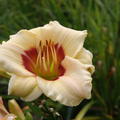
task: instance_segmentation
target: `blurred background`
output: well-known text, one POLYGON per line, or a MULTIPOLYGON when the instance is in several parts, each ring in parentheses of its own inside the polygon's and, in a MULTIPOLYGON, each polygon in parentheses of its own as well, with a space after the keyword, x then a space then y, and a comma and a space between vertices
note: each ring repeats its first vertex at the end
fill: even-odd
MULTIPOLYGON (((56 20, 60 22, 64 26, 79 30, 88 29, 88 36, 85 42, 85 47, 89 50, 94 54, 93 63, 97 69, 93 75, 93 81, 92 100, 84 100, 79 106, 75 107, 67 107, 60 104, 52 101, 44 96, 41 96, 39 100, 38 100, 33 103, 32 102, 28 103, 24 103, 18 98, 16 98, 19 103, 23 108, 26 115, 26 120, 74 120, 120 120, 120 0, 0 0, 0 43, 5 40, 8 40, 10 35, 15 33, 21 29, 29 29, 47 24, 50 20, 56 20), (30 109, 24 109, 26 105, 30 109)), ((16 97, 7 95, 8 79, 0 76, 0 96, 4 96, 3 97, 5 103, 10 99, 16 97)))

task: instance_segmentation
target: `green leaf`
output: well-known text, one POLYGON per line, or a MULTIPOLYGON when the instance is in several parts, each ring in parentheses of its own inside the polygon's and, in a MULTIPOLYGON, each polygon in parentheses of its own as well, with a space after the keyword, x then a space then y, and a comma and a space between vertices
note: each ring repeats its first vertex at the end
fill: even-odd
POLYGON ((82 109, 77 115, 75 118, 75 120, 82 120, 85 115, 90 108, 94 103, 92 100, 91 102, 90 102, 82 108, 82 109))
POLYGON ((90 117, 85 117, 81 120, 100 120, 101 118, 102 117, 92 116, 88 116, 90 117))
POLYGON ((25 120, 33 120, 33 117, 32 116, 28 111, 25 116, 25 120))

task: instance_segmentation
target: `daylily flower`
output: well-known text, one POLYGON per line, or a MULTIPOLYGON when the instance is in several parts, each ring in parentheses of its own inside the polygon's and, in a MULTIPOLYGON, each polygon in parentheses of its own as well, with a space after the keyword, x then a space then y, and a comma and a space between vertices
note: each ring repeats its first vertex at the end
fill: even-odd
POLYGON ((89 99, 91 96, 92 80, 91 75, 94 71, 94 67, 92 64, 92 53, 85 49, 83 46, 85 38, 87 35, 87 30, 79 31, 64 27, 57 22, 58 21, 54 21, 42 27, 35 28, 30 30, 20 30, 17 34, 10 36, 10 40, 1 44, 0 51, 0 67, 12 75, 9 84, 8 93, 14 95, 19 96, 26 101, 30 101, 35 99, 39 97, 43 93, 50 98, 55 101, 59 101, 61 103, 65 105, 72 106, 78 105, 84 98, 89 99))
POLYGON ((21 120, 25 120, 25 117, 21 109, 17 103, 14 99, 10 100, 9 99, 8 105, 9 103, 8 107, 9 105, 9 112, 7 111, 3 103, 2 97, 0 97, 0 120, 16 120, 16 118, 19 118, 21 120))

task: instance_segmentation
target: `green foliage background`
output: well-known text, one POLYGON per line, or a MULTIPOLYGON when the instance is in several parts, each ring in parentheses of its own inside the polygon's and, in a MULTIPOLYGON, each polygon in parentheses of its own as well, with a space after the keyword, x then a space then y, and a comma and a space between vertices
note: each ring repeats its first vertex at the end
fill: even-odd
MULTIPOLYGON (((10 35, 15 33, 21 29, 28 29, 44 25, 45 24, 52 20, 57 20, 63 25, 74 29, 81 30, 87 29, 89 34, 85 42, 85 47, 91 51, 94 55, 93 62, 96 68, 96 71, 93 76, 93 89, 92 93, 93 95, 92 99, 94 103, 85 116, 97 116, 91 119, 96 120, 98 119, 103 120, 120 120, 120 0, 0 0, 0 43, 4 40, 8 40, 10 35)), ((53 102, 47 98, 43 96, 39 99, 46 100, 45 104, 47 110, 52 107, 61 114, 62 118, 61 117, 57 118, 54 111, 54 113, 50 114, 46 117, 45 111, 44 113, 42 109, 45 108, 39 109, 37 106, 30 103, 25 103, 25 105, 29 105, 31 109, 29 112, 35 114, 42 120, 42 118, 45 120, 62 119, 69 120, 75 117, 75 116, 88 101, 82 102, 79 106, 72 108, 63 106, 58 103, 53 102)), ((5 98, 3 99, 7 100, 14 97, 10 96, 7 96, 7 80, 1 77, 0 80, 0 94, 5 98)), ((83 120, 91 120, 86 118, 83 120)), ((22 103, 20 100, 20 104, 22 103)), ((34 118, 35 120, 38 118, 34 118)))

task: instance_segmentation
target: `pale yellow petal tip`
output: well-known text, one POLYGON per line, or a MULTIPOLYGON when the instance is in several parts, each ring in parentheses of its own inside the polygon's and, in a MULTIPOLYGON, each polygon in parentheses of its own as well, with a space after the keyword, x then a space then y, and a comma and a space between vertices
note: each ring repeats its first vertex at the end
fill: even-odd
POLYGON ((93 59, 93 55, 92 52, 84 48, 83 47, 84 51, 86 51, 87 54, 90 55, 91 61, 93 59))
POLYGON ((49 23, 44 25, 43 27, 46 27, 44 28, 49 29, 49 27, 61 25, 60 26, 62 25, 57 21, 50 21, 49 23))
MULTIPOLYGON (((44 26, 49 25, 61 25, 62 26, 58 21, 54 20, 55 21, 50 21, 49 24, 47 24, 44 26)), ((84 31, 80 31, 83 35, 87 36, 88 33, 87 30, 82 30, 84 31)), ((68 29, 70 29, 69 27, 68 29)), ((73 28, 72 30, 74 30, 73 28)), ((66 28, 67 28, 67 27, 66 26, 66 28)))
POLYGON ((18 35, 27 31, 29 31, 27 29, 23 29, 14 34, 10 35, 10 39, 15 38, 13 37, 17 37, 15 36, 18 35))
POLYGON ((89 94, 88 97, 85 98, 89 100, 90 99, 91 99, 92 96, 90 92, 90 96, 89 94))
POLYGON ((57 24, 61 24, 59 22, 55 20, 56 21, 50 21, 49 23, 50 25, 57 24))
POLYGON ((86 38, 88 34, 87 30, 82 30, 84 31, 80 31, 81 34, 84 39, 86 38))
POLYGON ((88 34, 87 30, 83 30, 84 35, 85 34, 88 34))
POLYGON ((0 44, 0 48, 4 43, 5 45, 6 41, 2 41, 2 44, 0 44))
POLYGON ((92 75, 95 71, 95 66, 93 65, 87 65, 89 66, 87 69, 92 75))
POLYGON ((15 115, 22 120, 25 120, 25 118, 24 114, 22 110, 18 104, 13 98, 12 100, 10 100, 8 101, 9 111, 15 115))
POLYGON ((92 71, 92 75, 95 71, 95 66, 93 64, 92 71))

